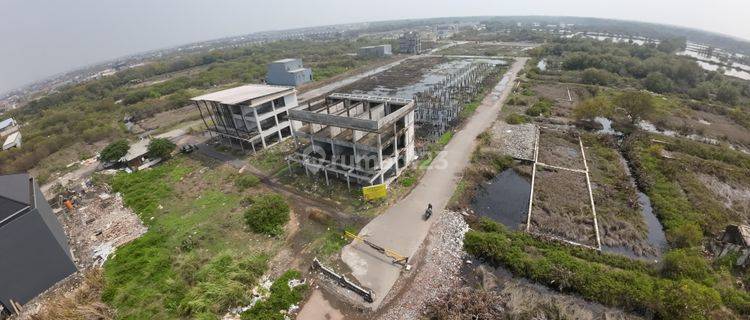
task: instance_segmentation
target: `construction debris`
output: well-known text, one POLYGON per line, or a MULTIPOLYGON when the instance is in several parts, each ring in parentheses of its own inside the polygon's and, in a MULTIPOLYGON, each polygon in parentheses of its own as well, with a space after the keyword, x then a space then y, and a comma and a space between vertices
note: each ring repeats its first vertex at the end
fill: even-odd
POLYGON ((337 273, 331 269, 326 267, 321 264, 317 258, 314 258, 312 266, 314 270, 320 270, 324 274, 335 281, 341 286, 346 288, 356 293, 361 296, 366 302, 371 303, 373 302, 373 293, 371 290, 364 288, 349 280, 344 276, 337 273))

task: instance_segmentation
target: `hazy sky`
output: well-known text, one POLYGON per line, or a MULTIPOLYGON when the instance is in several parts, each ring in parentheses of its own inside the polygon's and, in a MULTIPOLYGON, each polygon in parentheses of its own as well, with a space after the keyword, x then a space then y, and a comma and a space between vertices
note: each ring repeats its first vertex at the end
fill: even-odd
POLYGON ((260 31, 342 23, 429 17, 490 15, 556 15, 612 18, 672 24, 725 33, 750 40, 750 0, 719 0, 703 1, 681 0, 514 0, 461 0, 457 1, 435 0, 371 0, 367 1, 347 0, 134 0, 0 0, 0 93, 44 77, 94 63, 138 52, 181 45, 186 43, 260 31))

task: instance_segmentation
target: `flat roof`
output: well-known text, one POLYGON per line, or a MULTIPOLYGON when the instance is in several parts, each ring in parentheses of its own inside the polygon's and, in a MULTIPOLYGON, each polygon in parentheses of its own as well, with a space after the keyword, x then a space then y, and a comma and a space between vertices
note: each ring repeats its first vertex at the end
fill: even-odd
POLYGON ((0 121, 0 130, 5 128, 11 126, 14 122, 13 118, 10 118, 0 121))
POLYGON ((203 95, 196 97, 190 99, 193 101, 212 101, 224 104, 233 105, 250 100, 259 98, 288 91, 294 91, 293 87, 278 86, 255 84, 249 84, 203 95))
POLYGON ((286 59, 282 59, 271 62, 274 63, 283 63, 295 61, 300 59, 294 58, 284 58, 286 59))
POLYGON ((21 132, 17 131, 13 133, 9 135, 8 135, 4 143, 4 145, 14 142, 20 134, 20 133, 21 132))

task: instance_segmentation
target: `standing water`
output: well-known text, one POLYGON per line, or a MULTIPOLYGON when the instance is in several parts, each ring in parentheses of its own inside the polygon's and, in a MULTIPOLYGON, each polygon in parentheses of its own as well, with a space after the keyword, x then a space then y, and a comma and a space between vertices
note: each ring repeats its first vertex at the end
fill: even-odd
MULTIPOLYGON (((650 198, 644 193, 639 190, 637 190, 638 201, 641 208, 641 214, 647 226, 647 241, 656 251, 656 256, 639 256, 629 248, 623 247, 615 247, 602 245, 602 250, 607 252, 618 253, 633 258, 644 258, 657 260, 667 248, 667 242, 662 225, 654 213, 650 198)), ((637 187, 627 162, 621 158, 621 162, 632 184, 637 187)))
POLYGON ((513 230, 519 230, 526 221, 526 216, 528 212, 528 202, 531 190, 531 184, 513 169, 506 169, 490 181, 482 184, 474 198, 471 205, 474 212, 481 216, 486 217, 503 224, 513 230))

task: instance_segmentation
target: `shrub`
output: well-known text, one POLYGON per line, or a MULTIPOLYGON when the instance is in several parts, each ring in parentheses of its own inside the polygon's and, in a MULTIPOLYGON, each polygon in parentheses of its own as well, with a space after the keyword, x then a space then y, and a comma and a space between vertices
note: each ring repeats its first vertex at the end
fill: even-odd
POLYGON ((675 246, 682 248, 693 247, 697 245, 702 241, 703 235, 700 226, 694 223, 686 223, 676 227, 672 233, 672 241, 675 246))
POLYGON ((597 117, 608 117, 612 115, 613 111, 612 105, 607 98, 600 96, 588 99, 587 99, 578 104, 573 110, 573 115, 576 119, 581 120, 588 120, 593 119, 597 117))
POLYGON ((106 162, 114 162, 118 161, 127 154, 130 147, 126 140, 122 139, 111 143, 102 150, 99 156, 99 160, 106 162))
POLYGON ((252 308, 242 313, 241 318, 244 320, 281 320, 285 319, 285 315, 280 312, 287 310, 292 305, 300 302, 304 293, 307 289, 307 285, 305 284, 291 288, 288 284, 290 280, 302 278, 300 272, 295 270, 288 270, 280 277, 274 281, 270 288, 270 296, 265 300, 257 302, 252 308))
POLYGON ((532 120, 526 115, 522 115, 515 113, 510 113, 505 119, 508 124, 521 124, 530 122, 532 120))
POLYGON ((155 138, 150 141, 147 148, 147 153, 148 157, 153 159, 157 158, 168 159, 171 155, 176 146, 173 142, 165 138, 155 138))
POLYGON ((732 105, 737 103, 740 94, 739 90, 730 84, 725 84, 720 86, 718 90, 716 95, 716 99, 722 102, 732 105))
POLYGON ((674 279, 690 279, 695 281, 709 284, 714 282, 712 274, 712 270, 705 259, 695 251, 688 249, 677 249, 669 252, 664 256, 664 266, 662 272, 664 276, 674 279))
POLYGON ((252 174, 241 174, 235 178, 235 186, 242 190, 253 187, 257 186, 260 182, 260 179, 256 176, 252 174))
POLYGON ((610 73, 608 71, 594 68, 589 68, 584 70, 581 76, 581 81, 586 84, 601 85, 606 85, 613 82, 613 75, 610 73))
POLYGON ((526 114, 529 116, 533 116, 534 117, 542 115, 549 115, 553 104, 553 102, 545 99, 542 99, 542 100, 534 104, 533 106, 526 110, 526 114))
POLYGON ((264 195, 255 196, 252 200, 249 208, 245 211, 244 216, 246 224, 255 232, 261 233, 274 236, 283 233, 283 226, 290 220, 290 209, 284 198, 277 194, 262 194, 264 195))

